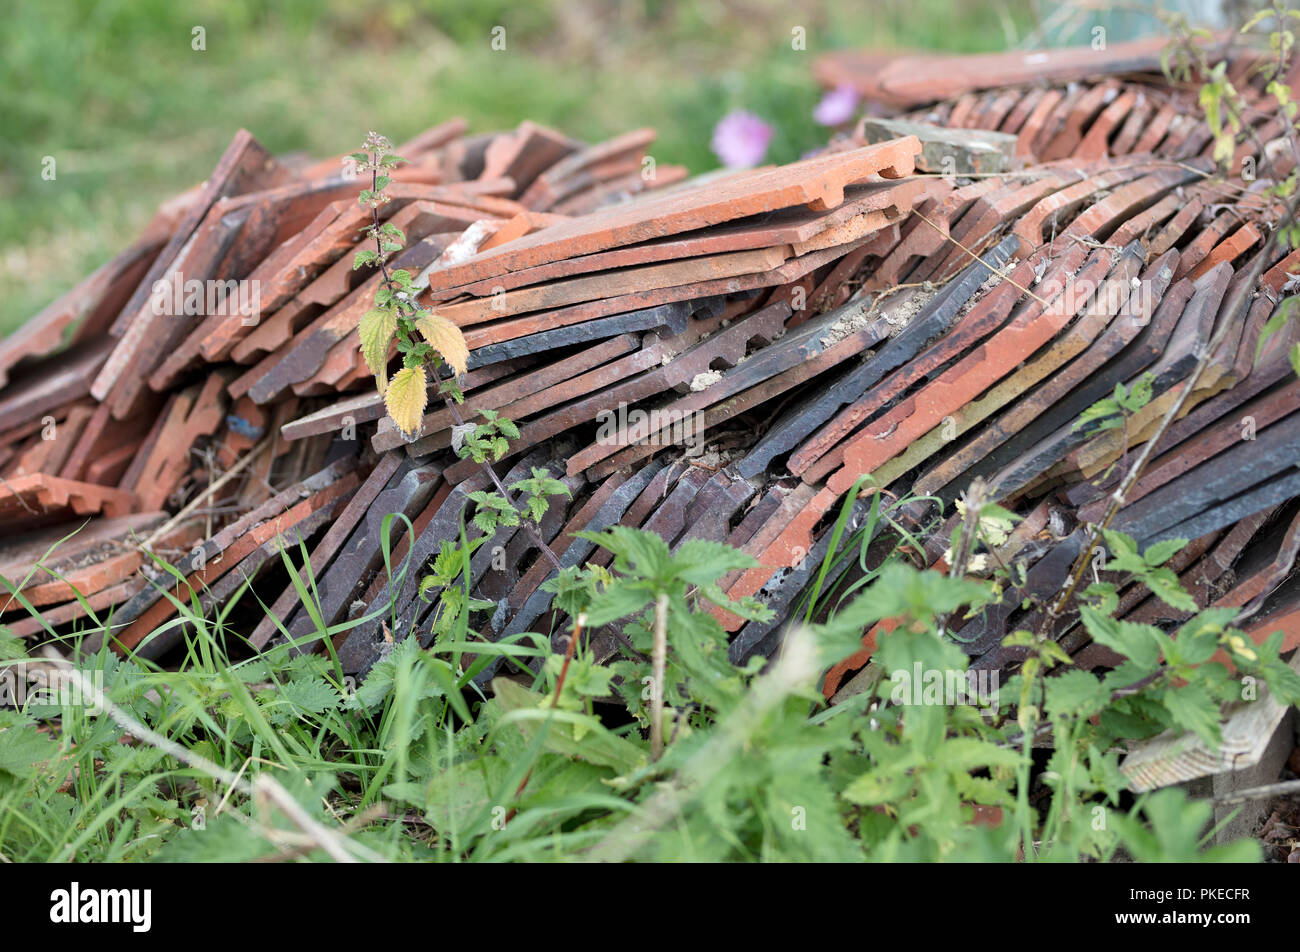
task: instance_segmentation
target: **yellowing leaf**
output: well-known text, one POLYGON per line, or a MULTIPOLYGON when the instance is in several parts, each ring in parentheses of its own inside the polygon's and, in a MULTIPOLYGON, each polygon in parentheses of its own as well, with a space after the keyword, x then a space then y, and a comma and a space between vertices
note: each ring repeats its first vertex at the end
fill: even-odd
POLYGON ((460 328, 449 319, 437 314, 429 314, 416 319, 415 326, 427 342, 437 350, 445 361, 459 377, 467 371, 468 348, 460 328))
POLYGON ((385 401, 389 416, 408 439, 416 437, 421 427, 422 417, 427 399, 427 382, 425 370, 422 366, 417 368, 402 368, 393 378, 387 390, 385 401))
POLYGON ((1229 645, 1234 652, 1250 661, 1256 661, 1258 657, 1253 648, 1242 635, 1229 635, 1227 640, 1229 645))
POLYGON ((366 311, 359 323, 360 348, 367 365, 371 372, 378 375, 386 368, 389 347, 397 326, 396 316, 391 309, 376 309, 366 311))

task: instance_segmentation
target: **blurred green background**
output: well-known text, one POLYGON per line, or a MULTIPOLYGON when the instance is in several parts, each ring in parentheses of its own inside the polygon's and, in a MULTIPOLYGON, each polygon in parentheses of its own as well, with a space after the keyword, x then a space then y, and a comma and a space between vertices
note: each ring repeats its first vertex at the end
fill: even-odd
POLYGON ((768 159, 788 162, 827 138, 809 115, 820 95, 810 75, 813 57, 832 48, 865 46, 977 51, 1004 49, 1022 42, 1043 14, 1031 0, 885 0, 791 4, 786 0, 648 0, 616 4, 569 0, 271 0, 262 3, 225 0, 10 0, 0 40, 0 332, 11 330, 131 240, 161 201, 206 177, 237 128, 246 127, 275 153, 302 149, 321 157, 351 150, 371 128, 399 141, 450 116, 465 116, 472 131, 506 129, 528 117, 592 142, 644 124, 659 129, 654 157, 701 172, 718 164, 708 148, 714 122, 732 108, 751 109, 776 128, 768 159), (41 179, 42 158, 49 155, 58 162, 55 181, 41 179), (491 50, 491 30, 505 26, 507 50, 491 50), (792 28, 806 30, 807 50, 792 50, 792 28), (193 27, 204 27, 207 50, 191 49, 193 27))

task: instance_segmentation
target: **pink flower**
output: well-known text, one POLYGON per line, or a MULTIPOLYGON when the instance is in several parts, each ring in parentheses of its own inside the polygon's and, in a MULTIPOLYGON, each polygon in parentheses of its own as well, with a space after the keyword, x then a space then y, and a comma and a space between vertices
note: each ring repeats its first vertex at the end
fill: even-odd
POLYGON ((762 161, 773 134, 772 128, 756 115, 739 109, 721 118, 715 127, 710 147, 725 167, 738 169, 753 167, 762 161))
POLYGON ((858 93, 852 85, 840 85, 825 94, 813 112, 814 121, 826 126, 838 126, 852 119, 858 104, 858 93))

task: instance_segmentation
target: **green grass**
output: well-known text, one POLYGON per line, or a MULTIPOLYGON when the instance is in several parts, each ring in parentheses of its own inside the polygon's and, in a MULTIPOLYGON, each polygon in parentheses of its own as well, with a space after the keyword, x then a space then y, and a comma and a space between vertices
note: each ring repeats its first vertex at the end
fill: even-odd
MULTIPOLYGON (((641 655, 651 652, 652 615, 666 631, 665 746, 657 761, 644 734, 654 709, 645 692, 651 663, 625 657, 603 666, 579 650, 561 692, 555 685, 562 661, 546 635, 523 633, 489 645, 446 627, 426 651, 403 632, 359 688, 349 683, 334 652, 293 657, 285 644, 250 656, 229 619, 242 602, 257 602, 248 584, 207 617, 195 601, 174 601, 185 646, 168 670, 104 649, 77 658, 80 673, 102 679, 107 717, 73 699, 0 708, 0 862, 325 860, 521 861, 640 858, 663 861, 1013 861, 1030 840, 1042 861, 1110 860, 1120 848, 1139 861, 1252 861, 1261 854, 1250 840, 1207 848, 1210 805, 1174 789, 1134 798, 1126 793, 1115 747, 1182 723, 1192 701, 1172 702, 1170 688, 1147 677, 1141 690, 1117 701, 1113 691, 1142 673, 1136 660, 1104 677, 1080 671, 1046 681, 1045 708, 1057 746, 1045 773, 1020 738, 1015 705, 1034 693, 1027 670, 1011 679, 984 717, 972 704, 890 702, 897 672, 964 670, 968 659, 957 645, 933 635, 936 616, 1001 597, 991 584, 912 569, 895 559, 825 623, 792 626, 781 655, 763 667, 734 668, 727 660, 727 633, 701 606, 722 574, 753 561, 723 545, 692 539, 673 552, 654 534, 622 527, 598 535, 615 556, 608 584, 560 588, 559 600, 578 597, 592 628, 618 623, 641 655), (859 649, 861 633, 886 617, 901 623, 880 638, 873 664, 892 674, 870 691, 828 708, 816 687, 820 671, 859 649), (506 659, 487 695, 474 681, 493 656, 506 659), (970 822, 974 802, 1003 811, 996 828, 970 822), (1031 807, 1030 785, 1052 796, 1031 807), (535 676, 521 662, 546 658, 535 676)), ((1188 623, 1177 642, 1188 658, 1175 662, 1173 641, 1150 626, 1130 625, 1127 638, 1163 638, 1171 678, 1199 688, 1205 728, 1240 687, 1224 667, 1198 664, 1238 636, 1209 610, 1188 623)), ((1281 632, 1259 647, 1255 666, 1235 652, 1232 660, 1291 702, 1300 697, 1300 680, 1278 657, 1281 632)), ((315 583, 302 545, 281 552, 303 604, 317 606, 315 583)), ((24 644, 0 631, 0 674, 22 658, 24 644)), ((318 623, 305 645, 390 613, 378 604, 370 615, 326 630, 318 623)), ((727 602, 731 609, 758 618, 762 606, 727 602)), ((87 633, 112 622, 91 612, 87 633)), ((847 508, 833 530, 843 538, 847 508)))
POLYGON ((612 5, 589 2, 412 2, 281 0, 266 2, 139 0, 22 0, 9 10, 0 44, 0 333, 8 332, 128 243, 162 201, 206 177, 235 131, 246 127, 275 153, 303 150, 320 157, 348 151, 372 128, 399 141, 447 117, 464 116, 474 131, 512 128, 527 117, 593 142, 645 124, 659 129, 655 159, 704 171, 717 165, 707 146, 714 122, 732 108, 750 108, 777 127, 769 159, 788 162, 827 138, 809 115, 820 94, 811 77, 812 59, 827 48, 869 45, 976 51, 1002 48, 1022 36, 1028 15, 966 0, 881 0, 867 13, 859 3, 814 3, 792 8, 779 0, 735 4, 652 2, 612 5), (490 49, 490 30, 505 25, 507 50, 490 49), (806 29, 807 50, 792 50, 792 27, 806 29), (191 50, 192 28, 206 30, 206 51, 191 50), (56 159, 57 179, 41 179, 43 157, 56 159))

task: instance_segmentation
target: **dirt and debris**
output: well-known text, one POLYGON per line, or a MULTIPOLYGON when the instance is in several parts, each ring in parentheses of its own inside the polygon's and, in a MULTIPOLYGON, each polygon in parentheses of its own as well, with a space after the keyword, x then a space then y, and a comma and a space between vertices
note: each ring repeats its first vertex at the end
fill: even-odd
POLYGON ((691 392, 699 392, 705 390, 722 379, 722 372, 718 370, 709 370, 695 375, 688 386, 691 392))

